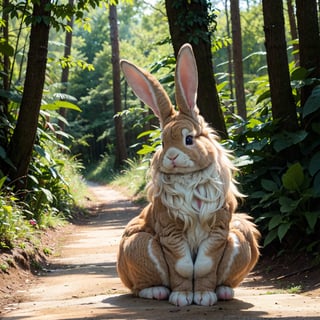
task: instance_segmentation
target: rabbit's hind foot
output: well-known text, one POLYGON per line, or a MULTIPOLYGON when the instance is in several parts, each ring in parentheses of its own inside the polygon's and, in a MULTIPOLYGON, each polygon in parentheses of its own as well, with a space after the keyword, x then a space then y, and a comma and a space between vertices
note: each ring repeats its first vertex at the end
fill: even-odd
POLYGON ((217 287, 216 292, 219 301, 220 300, 232 300, 234 297, 234 292, 233 288, 226 286, 222 286, 224 285, 217 287))

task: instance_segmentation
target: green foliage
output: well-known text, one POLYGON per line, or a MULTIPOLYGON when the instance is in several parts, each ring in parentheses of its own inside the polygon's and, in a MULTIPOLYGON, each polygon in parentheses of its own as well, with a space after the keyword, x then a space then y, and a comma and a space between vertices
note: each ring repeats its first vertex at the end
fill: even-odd
POLYGON ((125 190, 128 195, 133 199, 137 201, 145 202, 146 196, 146 188, 147 178, 148 162, 135 159, 131 160, 128 160, 126 164, 126 168, 121 171, 120 174, 115 175, 112 182, 111 181, 111 186, 125 190))
POLYGON ((236 151, 237 156, 246 156, 252 161, 241 169, 241 174, 238 178, 243 191, 247 193, 246 209, 254 215, 264 235, 264 247, 271 244, 281 243, 284 249, 304 248, 312 252, 316 245, 320 243, 318 236, 318 230, 320 226, 320 142, 318 129, 319 125, 320 105, 316 103, 314 98, 318 93, 319 87, 316 87, 302 110, 302 124, 308 123, 307 118, 318 119, 309 126, 303 126, 298 132, 287 132, 282 130, 271 119, 266 107, 257 112, 245 123, 241 122, 231 128, 232 138, 230 144, 236 151))
POLYGON ((115 174, 115 171, 113 167, 113 158, 107 154, 104 154, 101 158, 99 162, 87 167, 86 178, 91 181, 102 183, 109 183, 113 178, 115 174))
POLYGON ((215 31, 217 23, 216 22, 216 11, 212 7, 211 3, 205 0, 195 1, 191 0, 187 2, 183 0, 175 1, 171 4, 178 12, 176 24, 180 32, 186 33, 188 36, 188 42, 197 45, 200 40, 207 42, 209 41, 213 32, 215 31), (207 10, 200 11, 199 9, 196 10, 191 8, 194 4, 204 6, 207 10), (205 26, 208 26, 207 30, 205 26))
MULTIPOLYGON (((71 216, 71 211, 74 205, 74 201, 70 190, 70 186, 66 167, 71 167, 73 183, 81 186, 80 181, 74 181, 75 177, 79 177, 80 166, 74 158, 70 158, 68 154, 68 148, 62 139, 72 139, 69 135, 61 131, 58 125, 59 121, 65 122, 65 119, 58 114, 57 110, 62 107, 72 110, 80 110, 77 106, 70 102, 66 101, 57 101, 46 97, 48 102, 53 102, 42 105, 40 115, 35 144, 30 165, 26 189, 20 191, 16 194, 11 187, 11 183, 2 172, 0 183, 0 247, 7 248, 11 248, 24 239, 30 239, 39 228, 53 227, 63 224, 66 219, 71 216)), ((3 116, 1 124, 6 130, 0 131, 0 138, 3 142, 11 134, 16 115, 16 109, 12 108, 10 113, 7 117, 3 116)), ((4 163, 11 164, 11 160, 7 158, 5 147, 1 147, 0 152, 0 158, 4 163)))
POLYGON ((31 231, 32 226, 29 221, 24 219, 21 208, 19 204, 18 199, 12 192, 6 190, 3 186, 3 182, 5 181, 6 177, 1 178, 0 197, 0 248, 13 248, 14 244, 17 239, 24 239, 30 237, 31 231))
MULTIPOLYGON (((136 138, 140 132, 146 130, 152 117, 147 107, 142 105, 122 79, 123 112, 114 116, 112 87, 111 52, 109 34, 108 11, 103 8, 97 8, 88 13, 88 17, 94 22, 91 33, 86 32, 82 29, 75 27, 74 34, 74 50, 88 57, 87 61, 95 67, 92 71, 78 69, 72 73, 70 80, 69 93, 77 99, 82 111, 81 115, 73 113, 66 116, 70 124, 67 130, 74 138, 71 148, 72 154, 78 154, 86 166, 92 166, 95 162, 99 168, 102 164, 101 157, 106 157, 110 160, 114 160, 115 144, 114 117, 122 116, 129 156, 135 156, 135 152, 140 148, 136 142, 136 138)), ((158 78, 166 79, 168 88, 171 84, 172 76, 171 71, 174 65, 174 59, 171 45, 167 40, 169 36, 169 31, 161 5, 154 4, 160 10, 151 10, 145 2, 139 1, 132 6, 119 4, 118 11, 121 57, 132 61, 156 73, 158 78)), ((90 177, 95 178, 94 170, 90 170, 90 177)))

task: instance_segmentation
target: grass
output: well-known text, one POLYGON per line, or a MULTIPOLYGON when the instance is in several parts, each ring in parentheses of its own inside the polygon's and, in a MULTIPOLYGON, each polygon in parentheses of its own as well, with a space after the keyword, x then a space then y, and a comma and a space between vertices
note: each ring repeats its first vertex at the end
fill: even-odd
POLYGON ((116 188, 124 189, 128 195, 132 198, 137 201, 144 201, 146 197, 146 189, 145 191, 147 181, 146 178, 147 166, 139 161, 135 160, 127 161, 127 168, 123 170, 118 174, 114 178, 110 185, 116 188))
POLYGON ((105 183, 109 183, 113 180, 115 175, 116 175, 116 171, 113 168, 114 158, 106 154, 104 155, 103 155, 100 161, 89 166, 86 170, 86 178, 87 180, 105 184, 105 183))
POLYGON ((0 189, 0 248, 7 249, 12 249, 16 247, 25 250, 25 241, 32 244, 36 247, 38 244, 41 231, 47 228, 55 228, 66 224, 74 206, 78 208, 87 193, 87 187, 83 178, 80 173, 81 165, 73 158, 66 156, 62 156, 63 168, 60 173, 68 186, 61 184, 60 189, 55 191, 70 195, 73 201, 67 201, 61 206, 63 211, 53 207, 48 204, 40 213, 37 217, 37 219, 31 218, 35 209, 28 203, 24 203, 11 191, 5 188, 0 189))
POLYGON ((303 286, 299 285, 292 284, 286 288, 280 289, 276 289, 265 292, 265 295, 284 294, 300 294, 302 291, 302 287, 303 286))
POLYGON ((108 156, 104 156, 99 163, 94 166, 92 166, 87 170, 86 177, 87 180, 103 184, 108 184, 114 188, 119 189, 123 191, 131 198, 136 201, 144 201, 146 196, 145 188, 147 179, 146 179, 148 164, 136 159, 127 161, 125 168, 118 172, 112 168, 113 164, 113 160, 108 156))

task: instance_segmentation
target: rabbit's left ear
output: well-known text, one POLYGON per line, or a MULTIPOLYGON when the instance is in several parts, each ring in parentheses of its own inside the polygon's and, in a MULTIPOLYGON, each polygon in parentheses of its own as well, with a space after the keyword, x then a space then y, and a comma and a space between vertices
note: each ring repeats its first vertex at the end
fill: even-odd
POLYGON ((161 125, 169 118, 175 113, 173 107, 167 94, 157 79, 148 72, 136 66, 130 62, 126 60, 121 60, 120 65, 128 83, 138 98, 146 104, 152 109, 154 113, 160 120, 161 125))
POLYGON ((177 58, 177 62, 175 75, 176 95, 176 101, 180 112, 196 117, 199 111, 196 105, 197 98, 198 80, 198 73, 197 69, 196 62, 192 48, 190 44, 184 44, 180 49, 177 58))

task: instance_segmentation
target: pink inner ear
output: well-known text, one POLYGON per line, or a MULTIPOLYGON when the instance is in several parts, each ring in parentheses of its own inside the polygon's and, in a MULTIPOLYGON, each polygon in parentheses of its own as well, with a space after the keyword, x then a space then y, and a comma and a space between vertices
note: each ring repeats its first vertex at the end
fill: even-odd
POLYGON ((179 64, 179 73, 182 92, 184 96, 189 108, 192 109, 194 108, 196 104, 198 83, 197 78, 197 71, 194 58, 192 54, 189 49, 185 49, 183 54, 181 54, 179 64))
POLYGON ((155 96, 153 91, 149 84, 148 80, 145 77, 139 70, 130 64, 123 62, 122 65, 122 69, 126 77, 128 83, 138 98, 150 107, 153 111, 156 116, 160 118, 160 113, 157 104, 155 96))

